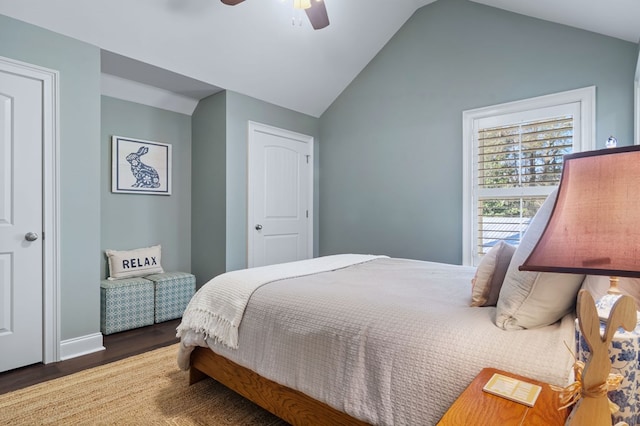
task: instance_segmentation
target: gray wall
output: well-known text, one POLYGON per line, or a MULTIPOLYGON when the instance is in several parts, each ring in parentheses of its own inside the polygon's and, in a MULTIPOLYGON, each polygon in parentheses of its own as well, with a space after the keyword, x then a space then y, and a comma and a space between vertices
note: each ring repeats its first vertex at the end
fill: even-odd
POLYGON ((104 249, 122 250, 145 247, 158 244, 162 245, 162 265, 165 270, 191 272, 191 116, 108 97, 102 95, 101 122, 100 167, 101 171, 101 240, 102 278, 109 276, 104 249), (172 192, 170 196, 111 193, 111 135, 168 143, 172 145, 172 192))
POLYGON ((246 161, 248 120, 315 136, 314 255, 344 252, 383 253, 395 256, 459 263, 461 259, 461 115, 463 110, 592 85, 597 85, 597 142, 600 147, 611 133, 623 144, 632 143, 633 78, 637 60, 638 45, 522 16, 461 0, 441 0, 419 10, 319 119, 228 91, 202 101, 191 120, 192 144, 189 152, 188 117, 102 97, 104 128, 101 132, 100 57, 97 47, 0 15, 0 55, 60 71, 61 336, 64 340, 99 332, 99 281, 105 274, 103 248, 125 248, 155 243, 151 235, 162 235, 162 246, 181 247, 165 256, 166 269, 193 270, 201 283, 224 271, 246 266, 246 161), (109 165, 108 136, 113 133, 174 143, 174 195, 168 197, 109 194, 108 176, 109 165), (124 210, 141 207, 154 221, 146 222, 142 216, 125 215, 140 233, 115 235, 124 225, 117 222, 124 210))
POLYGON ((605 139, 612 134, 623 144, 631 144, 633 132, 633 80, 638 48, 635 44, 556 24, 530 18, 464 0, 440 0, 418 10, 321 117, 320 172, 320 255, 342 252, 378 253, 401 257, 456 263, 462 261, 462 114, 464 110, 588 86, 597 85, 597 145, 603 148, 605 139))
POLYGON ((60 148, 60 261, 61 339, 64 340, 99 332, 100 326, 99 314, 100 304, 99 282, 100 278, 100 175, 97 171, 100 163, 100 57, 98 48, 52 32, 0 15, 0 55, 59 71, 60 79, 60 113, 59 118, 60 148))
POLYGON ((226 241, 226 92, 221 92, 200 101, 192 116, 192 176, 192 243, 191 260, 192 272, 196 277, 198 287, 214 277, 226 271, 225 259, 226 241))
MULTIPOLYGON (((194 180, 192 188, 193 207, 192 268, 198 280, 199 286, 220 273, 246 267, 247 229, 247 171, 248 121, 253 121, 309 135, 315 137, 315 166, 318 171, 318 137, 319 119, 230 91, 224 91, 201 101, 192 117, 193 141, 193 172, 194 180)), ((316 216, 314 226, 314 253, 318 253, 318 220, 316 216)), ((318 175, 314 179, 314 205, 317 211, 318 189, 318 175)))
MULTIPOLYGON (((248 120, 300 133, 314 137, 314 165, 316 174, 318 170, 319 126, 319 120, 311 116, 280 107, 246 96, 227 90, 227 115, 226 119, 227 141, 227 160, 226 205, 227 213, 226 266, 227 270, 233 270, 245 268, 247 264, 247 151, 248 120)), ((314 255, 318 254, 318 219, 316 214, 314 218, 314 255)), ((318 174, 314 178, 314 210, 318 212, 318 174)))

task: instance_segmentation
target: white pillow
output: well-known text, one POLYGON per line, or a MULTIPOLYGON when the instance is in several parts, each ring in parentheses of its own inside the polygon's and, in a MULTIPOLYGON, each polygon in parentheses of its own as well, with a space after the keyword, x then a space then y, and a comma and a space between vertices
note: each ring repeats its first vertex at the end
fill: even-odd
POLYGON ((161 264, 161 245, 124 251, 118 251, 109 249, 105 250, 108 260, 110 275, 107 279, 112 280, 149 275, 155 273, 160 273, 164 272, 161 264))
POLYGON ((472 282, 472 300, 470 306, 474 307, 481 306, 495 306, 503 283, 504 278, 512 257, 516 249, 514 246, 510 245, 503 241, 498 241, 482 258, 479 264, 472 282))
POLYGON ((497 304, 496 317, 496 325, 506 330, 515 330, 540 327, 554 323, 574 309, 577 295, 585 275, 534 272, 530 271, 519 271, 518 267, 522 265, 533 249, 545 228, 554 206, 557 193, 557 188, 547 198, 534 217, 513 256, 505 277, 497 304))

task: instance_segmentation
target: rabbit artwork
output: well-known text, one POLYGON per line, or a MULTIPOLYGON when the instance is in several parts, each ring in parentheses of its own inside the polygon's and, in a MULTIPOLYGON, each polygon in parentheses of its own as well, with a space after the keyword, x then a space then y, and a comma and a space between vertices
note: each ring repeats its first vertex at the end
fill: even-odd
POLYGON ((139 148, 137 152, 128 154, 126 158, 127 162, 129 162, 131 166, 131 171, 136 180, 132 187, 139 188, 158 188, 160 185, 160 179, 157 171, 152 167, 143 163, 140 159, 140 157, 148 152, 149 148, 145 146, 139 148))
MULTIPOLYGON (((621 327, 628 331, 636 328, 636 307, 635 302, 630 296, 621 296, 612 309, 602 337, 600 333, 600 323, 593 298, 587 290, 580 290, 578 297, 577 309, 580 328, 590 349, 590 356, 582 373, 581 397, 578 401, 567 420, 566 425, 576 426, 589 425, 599 426, 604 425, 611 426, 612 420, 609 401, 607 395, 607 381, 611 368, 609 357, 609 347, 616 331, 621 327)), ((626 424, 620 421, 616 426, 626 424)))

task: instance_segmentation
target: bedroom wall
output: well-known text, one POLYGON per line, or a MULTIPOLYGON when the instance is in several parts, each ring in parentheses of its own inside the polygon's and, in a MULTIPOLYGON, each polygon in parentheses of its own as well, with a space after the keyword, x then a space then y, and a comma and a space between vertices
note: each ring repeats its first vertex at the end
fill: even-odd
MULTIPOLYGON (((315 140, 315 161, 316 173, 314 185, 314 209, 318 206, 318 138, 319 119, 280 107, 231 91, 223 91, 200 101, 192 117, 193 146, 192 221, 192 271, 197 276, 199 286, 220 273, 246 267, 247 236, 246 232, 247 222, 246 204, 247 200, 247 149, 248 121, 253 121, 313 136, 315 140)), ((314 254, 318 253, 318 220, 316 215, 314 226, 315 242, 314 254)))
POLYGON ((504 11, 464 0, 440 0, 418 10, 321 117, 320 174, 320 255, 344 252, 370 253, 454 263, 462 262, 462 111, 469 109, 593 85, 597 86, 597 146, 602 148, 608 135, 616 135, 621 145, 631 144, 633 139, 633 80, 638 48, 636 44, 504 11))
POLYGON ((101 96, 100 172, 101 216, 100 230, 101 266, 102 278, 108 277, 108 266, 103 252, 107 249, 124 250, 162 244, 161 263, 165 270, 191 272, 191 116, 106 96, 101 96), (111 139, 113 135, 123 136, 138 139, 169 143, 172 147, 172 192, 170 196, 111 193, 111 139))
POLYGON ((200 101, 192 116, 192 213, 191 260, 192 272, 196 277, 198 287, 217 275, 226 271, 226 130, 226 101, 227 93, 223 91, 200 101))
POLYGON ((265 102, 231 91, 227 91, 227 106, 226 129, 227 134, 226 153, 227 167, 226 180, 226 270, 233 270, 245 268, 247 264, 247 149, 248 120, 300 133, 314 137, 314 165, 316 174, 314 178, 314 250, 314 256, 318 255, 319 234, 318 229, 318 210, 319 160, 318 151, 320 143, 319 136, 319 119, 265 102))
POLYGON ((66 340, 99 332, 100 324, 99 316, 100 298, 99 290, 100 270, 100 169, 100 55, 97 47, 0 15, 0 56, 26 62, 59 71, 60 95, 59 99, 60 209, 60 316, 61 340, 66 340))

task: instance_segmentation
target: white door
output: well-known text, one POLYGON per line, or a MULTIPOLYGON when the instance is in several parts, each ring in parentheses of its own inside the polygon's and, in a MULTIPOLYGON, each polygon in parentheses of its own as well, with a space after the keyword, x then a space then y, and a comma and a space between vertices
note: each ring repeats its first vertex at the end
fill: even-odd
POLYGON ((26 365, 41 362, 43 358, 43 256, 42 235, 43 223, 42 154, 43 132, 43 81, 0 70, 0 372, 26 365))
POLYGON ((311 258, 313 254, 313 216, 312 212, 313 196, 313 137, 249 121, 248 184, 248 268, 311 258))

